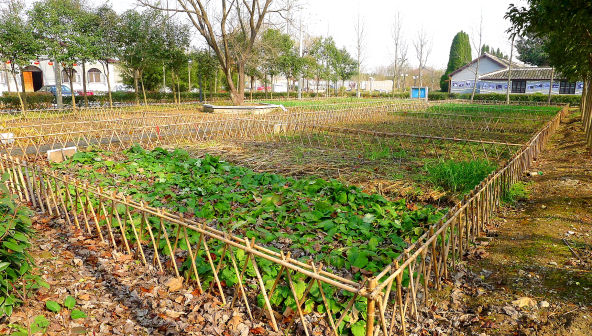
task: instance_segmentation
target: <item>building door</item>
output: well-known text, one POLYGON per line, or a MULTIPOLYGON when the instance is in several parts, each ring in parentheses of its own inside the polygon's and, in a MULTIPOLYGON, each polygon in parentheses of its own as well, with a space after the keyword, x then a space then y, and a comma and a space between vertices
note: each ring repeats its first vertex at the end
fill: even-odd
POLYGON ((28 71, 21 74, 23 74, 25 90, 27 92, 34 92, 33 77, 33 73, 28 71))

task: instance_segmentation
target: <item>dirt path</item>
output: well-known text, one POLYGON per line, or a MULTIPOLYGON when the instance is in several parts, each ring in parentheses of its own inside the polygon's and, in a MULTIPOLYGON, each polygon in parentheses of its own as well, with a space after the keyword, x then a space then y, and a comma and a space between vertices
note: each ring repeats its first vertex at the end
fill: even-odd
POLYGON ((468 273, 481 279, 482 290, 471 293, 463 292, 459 295, 459 315, 452 319, 460 322, 457 328, 467 335, 592 335, 592 247, 592 155, 586 150, 582 128, 577 114, 572 114, 564 122, 545 150, 532 167, 531 171, 541 172, 534 177, 524 179, 524 185, 528 195, 513 206, 507 206, 498 212, 495 227, 490 228, 491 242, 486 242, 467 258, 479 260, 467 262, 468 273), (470 313, 471 318, 461 317, 470 313))

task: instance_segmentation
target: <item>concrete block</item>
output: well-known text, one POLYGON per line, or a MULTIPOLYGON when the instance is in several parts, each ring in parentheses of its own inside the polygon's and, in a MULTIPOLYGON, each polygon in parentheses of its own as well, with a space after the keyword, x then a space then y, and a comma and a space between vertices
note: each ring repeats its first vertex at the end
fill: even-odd
POLYGON ((53 162, 59 163, 72 156, 77 152, 77 147, 70 147, 66 148, 47 151, 48 158, 48 161, 53 162))
POLYGON ((14 143, 14 133, 0 133, 0 143, 3 144, 9 144, 14 143))

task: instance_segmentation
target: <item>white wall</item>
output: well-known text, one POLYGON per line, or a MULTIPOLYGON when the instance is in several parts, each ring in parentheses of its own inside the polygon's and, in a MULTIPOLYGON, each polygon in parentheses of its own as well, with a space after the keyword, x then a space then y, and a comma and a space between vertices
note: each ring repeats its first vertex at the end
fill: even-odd
MULTIPOLYGON (((88 75, 87 78, 87 91, 91 91, 104 92, 108 91, 107 79, 102 64, 98 63, 86 63, 85 66, 87 73, 90 69, 95 68, 101 72, 101 83, 88 83, 88 75)), ((32 61, 30 65, 38 67, 42 71, 43 85, 56 85, 55 80, 55 73, 53 67, 55 65, 48 65, 49 61, 40 61, 39 65, 35 65, 32 61)), ((8 91, 8 85, 5 77, 8 76, 10 85, 10 91, 15 93, 17 86, 12 78, 12 74, 10 72, 6 73, 3 71, 5 67, 0 67, 0 71, 2 71, 2 75, 0 75, 0 92, 8 91)), ((109 64, 109 81, 113 92, 115 86, 121 84, 121 79, 117 69, 113 64, 109 64)), ((77 75, 73 86, 75 91, 83 90, 82 75, 82 66, 78 64, 75 68, 77 75)), ((17 74, 18 89, 22 92, 20 74, 17 74)), ((70 83, 61 83, 70 88, 70 83)), ((6 69, 10 69, 9 64, 6 69)))
MULTIPOLYGON (((462 70, 457 73, 451 77, 451 87, 450 89, 452 93, 471 93, 473 89, 473 86, 477 64, 475 63, 462 70)), ((480 60, 478 72, 480 76, 484 74, 504 69, 507 68, 501 66, 497 63, 493 62, 490 58, 485 57, 480 60)), ((479 88, 477 88, 476 93, 479 93, 479 88)))
MULTIPOLYGON (((506 93, 507 87, 507 80, 496 80, 498 81, 490 80, 480 82, 480 93, 506 93), (501 84, 501 89, 499 88, 501 84)), ((526 94, 533 94, 535 93, 548 94, 549 92, 550 81, 539 80, 541 81, 527 81, 526 86, 526 94)), ((553 85, 552 94, 559 94, 559 89, 560 81, 554 81, 553 85)), ((583 83, 581 82, 577 82, 575 95, 581 95, 582 91, 583 83)))

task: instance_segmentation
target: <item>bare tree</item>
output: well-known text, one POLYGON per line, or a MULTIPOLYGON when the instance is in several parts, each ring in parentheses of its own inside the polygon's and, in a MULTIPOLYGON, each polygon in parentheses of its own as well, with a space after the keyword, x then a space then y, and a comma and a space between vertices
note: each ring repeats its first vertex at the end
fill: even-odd
POLYGON ((249 1, 223 0, 214 2, 209 0, 177 0, 178 7, 173 9, 162 7, 157 0, 137 0, 141 5, 165 11, 185 14, 196 29, 216 55, 228 83, 228 90, 234 104, 242 105, 244 101, 245 67, 251 55, 254 45, 267 17, 273 14, 283 15, 287 8, 294 5, 294 1, 288 0, 255 0, 249 1), (238 73, 238 80, 236 86, 232 78, 233 70, 238 73))
POLYGON ((425 66, 427 62, 429 56, 432 50, 433 45, 431 39, 428 37, 424 27, 422 27, 418 32, 416 38, 413 42, 413 45, 416 52, 416 56, 419 62, 419 85, 421 88, 422 84, 422 70, 425 66))
POLYGON ((398 83, 398 79, 401 65, 406 57, 407 51, 407 44, 403 36, 402 29, 402 17, 401 13, 397 11, 394 15, 394 20, 391 26, 391 36, 394 49, 393 58, 393 98, 395 94, 395 83, 398 83))
POLYGON ((479 24, 479 27, 473 27, 472 32, 471 44, 477 55, 477 62, 473 63, 477 67, 473 68, 475 75, 475 77, 471 97, 470 101, 473 102, 479 77, 479 73, 481 54, 483 45, 482 41, 483 33, 483 17, 481 13, 479 24))
POLYGON ((362 66, 364 61, 366 57, 367 41, 367 34, 365 28, 365 19, 361 15, 358 9, 357 17, 357 21, 354 27, 355 34, 354 41, 354 47, 356 55, 357 65, 357 82, 356 86, 357 92, 357 97, 360 98, 360 79, 362 66))
POLYGON ((509 63, 508 76, 507 88, 506 99, 506 104, 510 104, 511 81, 511 77, 512 63, 513 58, 514 44, 515 36, 512 36, 511 43, 511 47, 509 63))

